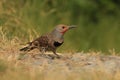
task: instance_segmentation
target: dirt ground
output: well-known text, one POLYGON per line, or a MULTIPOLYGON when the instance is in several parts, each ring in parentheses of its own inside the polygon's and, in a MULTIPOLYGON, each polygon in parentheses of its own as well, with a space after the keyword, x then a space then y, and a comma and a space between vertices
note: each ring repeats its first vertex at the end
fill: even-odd
MULTIPOLYGON (((7 73, 4 73, 4 77, 0 77, 3 80, 7 80, 11 78, 11 80, 33 80, 56 80, 56 76, 57 78, 57 80, 95 80, 120 80, 120 56, 117 55, 113 52, 111 52, 111 55, 102 55, 102 53, 100 52, 92 52, 92 51, 87 53, 83 52, 77 52, 79 53, 74 52, 58 53, 60 56, 60 58, 56 57, 53 53, 49 52, 45 53, 45 55, 41 55, 39 51, 35 50, 31 51, 28 53, 20 52, 19 50, 21 46, 20 47, 19 43, 15 40, 9 42, 4 40, 4 43, 0 43, 1 47, 0 48, 0 60, 4 61, 7 66, 7 72, 5 71, 7 73), (20 74, 21 76, 21 77, 19 76, 20 74), (24 54, 26 55, 23 55, 24 54)), ((4 67, 1 68, 4 69, 4 67)), ((0 66, 2 66, 1 64, 0 66)), ((2 73, 3 75, 3 72, 2 73)))

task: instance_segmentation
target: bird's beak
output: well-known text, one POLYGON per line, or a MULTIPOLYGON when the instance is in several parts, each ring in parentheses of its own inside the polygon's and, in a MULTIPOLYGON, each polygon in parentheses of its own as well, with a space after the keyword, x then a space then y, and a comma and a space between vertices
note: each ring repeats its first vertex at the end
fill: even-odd
POLYGON ((76 25, 72 25, 68 27, 70 28, 68 29, 76 28, 76 25))

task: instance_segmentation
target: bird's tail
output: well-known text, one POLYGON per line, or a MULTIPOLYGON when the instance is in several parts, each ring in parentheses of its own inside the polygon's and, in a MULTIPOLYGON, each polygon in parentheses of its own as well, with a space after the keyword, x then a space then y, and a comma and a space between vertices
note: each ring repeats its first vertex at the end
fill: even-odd
POLYGON ((32 43, 28 43, 29 45, 20 49, 20 51, 29 51, 34 49, 35 48, 37 47, 33 46, 32 47, 32 43))
POLYGON ((29 51, 30 50, 29 46, 27 46, 25 47, 20 49, 20 51, 29 51))

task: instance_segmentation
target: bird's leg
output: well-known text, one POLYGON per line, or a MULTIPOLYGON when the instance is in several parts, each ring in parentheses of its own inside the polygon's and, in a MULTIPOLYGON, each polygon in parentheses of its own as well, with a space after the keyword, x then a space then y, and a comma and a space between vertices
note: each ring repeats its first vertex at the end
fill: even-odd
POLYGON ((46 57, 45 53, 44 55, 45 51, 45 47, 41 47, 40 50, 41 54, 40 55, 44 57, 46 57))
POLYGON ((38 48, 42 55, 45 53, 45 47, 40 47, 40 45, 38 41, 36 41, 36 47, 38 48))
POLYGON ((53 53, 58 57, 56 58, 60 58, 60 56, 55 52, 57 51, 53 51, 53 53))
POLYGON ((40 51, 41 51, 42 55, 45 53, 45 48, 43 46, 40 51))
POLYGON ((41 48, 39 48, 40 53, 33 56, 33 58, 35 58, 46 57, 45 53, 44 55, 45 51, 45 48, 43 47, 41 48))

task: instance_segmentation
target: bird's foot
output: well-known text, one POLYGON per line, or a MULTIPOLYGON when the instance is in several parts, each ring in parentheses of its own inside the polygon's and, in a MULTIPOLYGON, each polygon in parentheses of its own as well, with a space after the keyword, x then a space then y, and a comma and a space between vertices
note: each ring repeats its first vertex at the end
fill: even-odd
POLYGON ((57 54, 55 54, 56 58, 59 59, 62 57, 63 56, 61 56, 57 54))

